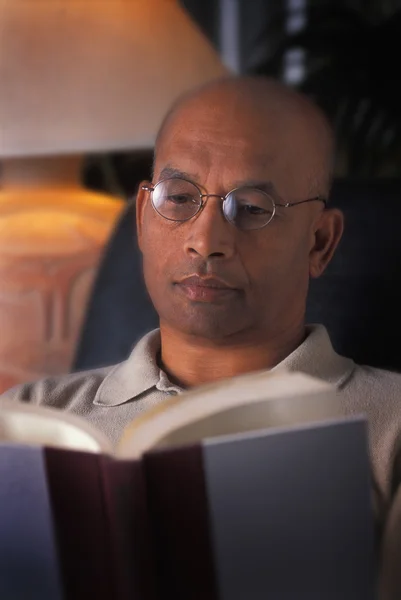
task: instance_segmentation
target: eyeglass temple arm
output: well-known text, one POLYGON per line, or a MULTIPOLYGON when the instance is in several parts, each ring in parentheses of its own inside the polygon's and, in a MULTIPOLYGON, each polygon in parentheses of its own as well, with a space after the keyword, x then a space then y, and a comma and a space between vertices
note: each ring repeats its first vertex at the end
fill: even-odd
POLYGON ((319 201, 323 203, 326 208, 327 206, 327 200, 322 197, 318 196, 312 198, 301 201, 290 203, 292 202, 290 202, 283 204, 275 202, 275 205, 280 207, 284 207, 286 208, 296 206, 301 204, 308 203, 314 201, 319 201))

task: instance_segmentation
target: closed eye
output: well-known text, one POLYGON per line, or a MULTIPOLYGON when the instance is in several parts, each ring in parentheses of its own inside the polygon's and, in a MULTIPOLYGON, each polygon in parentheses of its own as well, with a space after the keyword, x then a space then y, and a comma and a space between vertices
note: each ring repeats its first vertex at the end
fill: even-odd
POLYGON ((187 194, 174 194, 167 196, 167 201, 177 205, 180 205, 188 203, 196 203, 195 199, 191 195, 187 194))
POLYGON ((268 214, 268 211, 258 206, 248 204, 240 206, 240 210, 252 215, 264 215, 268 214))

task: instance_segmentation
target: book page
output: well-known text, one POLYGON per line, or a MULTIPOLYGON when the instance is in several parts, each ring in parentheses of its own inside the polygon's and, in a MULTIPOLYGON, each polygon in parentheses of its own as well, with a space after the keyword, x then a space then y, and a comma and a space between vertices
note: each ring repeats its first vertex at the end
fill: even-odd
POLYGON ((214 384, 200 387, 167 401, 136 420, 126 429, 117 450, 118 457, 135 458, 151 448, 193 443, 203 438, 284 426, 321 421, 342 416, 341 404, 337 390, 329 384, 306 375, 282 370, 273 373, 265 372, 245 375, 214 384))
POLYGON ((112 444, 99 432, 83 419, 56 409, 31 405, 14 401, 2 400, 0 404, 0 442, 5 442, 36 446, 48 446, 74 450, 112 454, 112 444))

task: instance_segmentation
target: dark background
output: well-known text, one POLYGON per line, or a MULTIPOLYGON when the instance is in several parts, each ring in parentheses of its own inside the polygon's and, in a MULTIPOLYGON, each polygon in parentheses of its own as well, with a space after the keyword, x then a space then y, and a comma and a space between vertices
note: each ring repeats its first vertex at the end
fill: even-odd
MULTIPOLYGON (((336 176, 363 179, 375 177, 399 178, 401 162, 401 94, 399 61, 401 56, 401 0, 180 0, 183 5, 219 52, 227 65, 239 74, 261 74, 278 78, 302 90, 314 99, 324 110, 335 128, 338 148, 336 176)), ((129 197, 134 193, 139 180, 150 175, 152 160, 151 151, 89 157, 85 174, 86 183, 93 188, 107 191, 115 195, 129 197)))

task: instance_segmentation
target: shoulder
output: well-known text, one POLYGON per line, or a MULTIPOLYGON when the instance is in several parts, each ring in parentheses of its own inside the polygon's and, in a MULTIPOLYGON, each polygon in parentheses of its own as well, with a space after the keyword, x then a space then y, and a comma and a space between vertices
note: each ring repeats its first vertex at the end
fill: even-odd
POLYGON ((401 454, 401 374, 371 367, 356 365, 351 375, 342 386, 342 397, 347 414, 355 416, 364 416, 368 422, 373 460, 376 465, 379 484, 387 495, 389 491, 394 458, 401 454))
POLYGON ((27 402, 38 405, 46 405, 62 409, 66 408, 70 408, 77 403, 93 401, 98 390, 104 379, 116 369, 118 365, 107 367, 60 376, 46 378, 35 382, 23 384, 6 391, 0 398, 3 399, 27 402))
POLYGON ((376 399, 378 393, 380 397, 384 392, 389 399, 393 398, 397 399, 401 398, 401 373, 394 372, 363 365, 355 365, 355 368, 349 381, 345 383, 345 388, 350 387, 356 393, 366 393, 369 398, 376 399))
POLYGON ((366 411, 373 419, 385 420, 389 419, 393 416, 396 416, 399 423, 401 423, 401 374, 398 373, 361 365, 355 365, 352 375, 345 381, 342 387, 344 395, 349 405, 353 412, 366 411))

